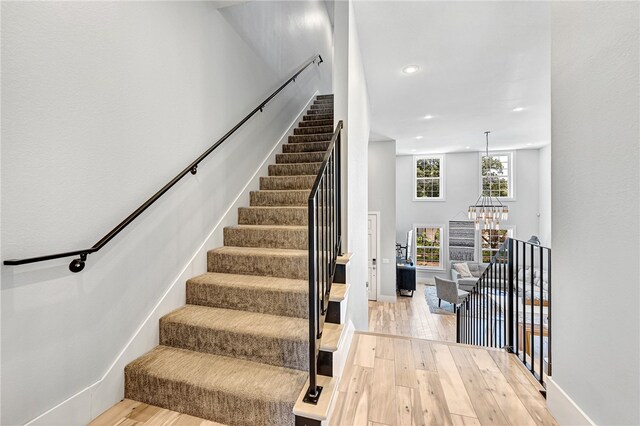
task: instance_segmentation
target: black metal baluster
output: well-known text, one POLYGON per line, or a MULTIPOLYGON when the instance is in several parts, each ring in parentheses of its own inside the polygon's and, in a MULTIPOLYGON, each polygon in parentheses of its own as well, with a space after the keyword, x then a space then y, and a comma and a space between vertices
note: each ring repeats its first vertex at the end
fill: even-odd
POLYGON ((531 360, 531 372, 535 375, 535 359, 534 336, 535 332, 534 307, 535 300, 534 283, 534 247, 532 244, 530 247, 530 259, 531 263, 530 272, 530 291, 531 289, 530 296, 531 323, 530 336, 530 346, 531 352, 530 356, 531 360))
POLYGON ((308 261, 309 287, 308 301, 309 317, 309 375, 310 385, 305 398, 315 399, 318 395, 317 386, 317 369, 316 346, 316 338, 317 334, 316 323, 317 316, 315 264, 314 266, 315 256, 314 249, 316 244, 315 237, 315 222, 314 218, 315 204, 315 199, 308 200, 308 242, 309 246, 308 261))
POLYGON ((547 311, 548 319, 547 326, 548 330, 547 345, 547 375, 552 376, 552 321, 552 304, 551 283, 552 279, 551 274, 552 270, 551 265, 551 250, 547 249, 548 260, 547 261, 547 288, 548 304, 547 311))
POLYGON ((543 317, 544 301, 543 293, 544 287, 544 262, 543 249, 540 245, 538 248, 539 252, 539 258, 540 266, 539 264, 540 276, 540 336, 539 340, 540 344, 540 382, 544 384, 544 345, 543 341, 544 329, 544 315, 543 317))
POLYGON ((527 244, 523 243, 522 258, 522 280, 523 284, 522 301, 522 313, 523 317, 522 326, 522 340, 523 344, 522 353, 523 354, 522 359, 524 365, 526 366, 526 362, 527 356, 526 349, 527 345, 526 338, 527 334, 526 333, 527 324, 526 311, 526 258, 527 244))
POLYGON ((515 243, 515 251, 513 256, 515 260, 514 271, 514 276, 515 278, 513 283, 515 292, 514 304, 515 308, 515 317, 512 323, 513 324, 515 336, 513 340, 514 347, 515 347, 514 351, 519 358, 519 328, 518 324, 519 320, 519 311, 518 296, 519 292, 518 281, 518 274, 519 260, 518 258, 520 242, 516 240, 515 243))

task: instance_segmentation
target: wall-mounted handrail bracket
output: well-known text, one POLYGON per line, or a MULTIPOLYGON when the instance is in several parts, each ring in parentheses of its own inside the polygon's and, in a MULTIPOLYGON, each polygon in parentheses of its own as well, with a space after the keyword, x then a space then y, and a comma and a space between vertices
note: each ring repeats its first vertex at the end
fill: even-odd
POLYGON ((318 66, 322 62, 322 58, 318 53, 304 63, 298 71, 240 121, 235 126, 219 139, 193 162, 185 168, 176 176, 171 181, 165 185, 120 223, 89 249, 78 250, 29 258, 19 259, 9 259, 2 261, 5 266, 15 266, 74 256, 80 256, 69 264, 70 271, 76 273, 84 270, 87 255, 98 251, 118 234, 170 189, 180 180, 189 173, 193 175, 197 174, 198 165, 219 146, 231 136, 251 118, 256 114, 263 111, 267 103, 276 96, 287 86, 291 83, 306 69, 318 59, 319 61, 318 66))

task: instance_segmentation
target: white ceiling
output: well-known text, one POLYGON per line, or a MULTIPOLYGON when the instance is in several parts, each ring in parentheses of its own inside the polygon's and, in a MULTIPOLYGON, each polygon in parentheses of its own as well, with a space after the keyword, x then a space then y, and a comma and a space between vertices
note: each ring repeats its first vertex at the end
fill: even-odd
POLYGON ((490 149, 536 148, 550 143, 550 27, 548 2, 451 2, 357 1, 354 7, 372 110, 372 140, 397 140, 397 155, 484 150, 484 130, 491 130, 490 149), (411 75, 403 74, 402 68, 411 64, 419 65, 420 71, 411 75), (423 119, 427 115, 433 115, 431 119, 423 119), (513 108, 524 108, 514 113, 513 108))

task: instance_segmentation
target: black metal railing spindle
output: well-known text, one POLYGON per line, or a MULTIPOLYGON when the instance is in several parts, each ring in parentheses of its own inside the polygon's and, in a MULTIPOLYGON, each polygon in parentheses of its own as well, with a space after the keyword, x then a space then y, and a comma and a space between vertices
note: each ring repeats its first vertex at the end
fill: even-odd
POLYGON ((550 295, 551 281, 551 250, 538 244, 507 238, 491 259, 457 314, 456 336, 457 342, 490 347, 503 348, 515 354, 543 386, 551 371, 551 299, 550 295))
POLYGON ((341 246, 341 183, 340 140, 344 122, 340 121, 337 125, 332 137, 308 199, 309 287, 309 386, 304 398, 304 402, 317 404, 322 388, 317 382, 319 345, 318 340, 322 335, 324 324, 324 318, 327 312, 332 283, 336 269, 337 259, 340 254, 341 246))

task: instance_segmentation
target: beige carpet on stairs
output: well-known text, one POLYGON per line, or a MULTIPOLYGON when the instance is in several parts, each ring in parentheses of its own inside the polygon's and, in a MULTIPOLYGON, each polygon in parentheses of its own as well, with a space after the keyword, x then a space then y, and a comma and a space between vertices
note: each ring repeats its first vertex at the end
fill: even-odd
POLYGON ((294 425, 293 406, 308 377, 307 212, 306 201, 333 132, 333 95, 318 96, 276 158, 276 163, 268 166, 268 175, 260 178, 260 189, 250 193, 250 205, 238 210, 238 225, 224 228, 224 246, 208 252, 208 273, 190 279, 187 283, 186 305, 160 319, 160 345, 125 367, 125 397, 131 399, 228 425, 294 425))

